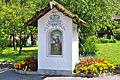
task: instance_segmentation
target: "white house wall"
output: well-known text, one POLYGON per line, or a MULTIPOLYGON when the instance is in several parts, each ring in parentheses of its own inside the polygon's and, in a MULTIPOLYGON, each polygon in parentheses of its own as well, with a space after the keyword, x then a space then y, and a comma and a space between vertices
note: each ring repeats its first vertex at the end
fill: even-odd
MULTIPOLYGON (((74 49, 78 47, 77 44, 78 42, 76 38, 72 39, 72 34, 73 36, 72 31, 73 33, 72 28, 72 19, 69 18, 64 15, 56 9, 55 8, 53 9, 46 14, 41 18, 38 21, 38 69, 43 69, 58 70, 72 70, 72 64, 76 61, 75 57, 78 57, 77 56, 77 55, 74 54, 76 53, 78 52, 74 49), (52 30, 52 27, 47 29, 44 29, 47 27, 47 23, 49 19, 50 15, 52 15, 52 12, 56 11, 55 12, 57 11, 58 16, 59 15, 62 22, 61 22, 65 28, 66 29, 62 29, 59 27, 56 28, 62 30, 63 34, 63 49, 64 47, 63 51, 62 56, 48 56, 47 51, 47 41, 48 37, 46 37, 47 33, 46 32, 50 30, 51 28, 52 30), (76 56, 74 57, 71 56, 73 55, 74 56, 74 55, 76 56), (72 52, 75 53, 73 54, 72 55, 72 52), (73 63, 72 62, 72 58, 73 59, 73 63), (73 48, 72 46, 73 44, 73 48), (72 51, 73 49, 74 51, 72 51)), ((77 35, 76 33, 73 35, 77 35)))
POLYGON ((73 23, 73 25, 72 23, 73 28, 72 32, 73 30, 72 35, 73 35, 72 38, 72 69, 74 69, 76 64, 79 60, 79 42, 77 29, 77 25, 73 23))

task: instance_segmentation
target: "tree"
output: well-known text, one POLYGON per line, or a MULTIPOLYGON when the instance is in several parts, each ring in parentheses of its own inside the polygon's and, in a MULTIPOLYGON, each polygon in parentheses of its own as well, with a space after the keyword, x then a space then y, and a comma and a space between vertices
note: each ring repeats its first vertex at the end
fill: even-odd
POLYGON ((1 15, 2 14, 0 17, 1 17, 1 21, 3 21, 1 23, 3 31, 4 32, 8 35, 12 35, 13 37, 13 42, 14 50, 16 50, 16 46, 15 44, 16 40, 16 36, 19 36, 20 42, 19 40, 20 47, 19 54, 21 54, 22 46, 24 41, 23 41, 26 36, 27 35, 28 35, 30 31, 29 32, 29 28, 26 27, 24 23, 28 20, 29 17, 31 17, 31 14, 35 11, 30 11, 35 8, 31 6, 33 5, 28 6, 26 2, 26 6, 25 4, 21 4, 21 2, 13 3, 9 2, 11 3, 3 3, 1 7, 1 13, 2 11, 1 15))
MULTIPOLYGON (((76 14, 77 18, 78 30, 80 34, 80 38, 87 38, 88 36, 96 34, 96 33, 101 27, 105 28, 108 26, 112 29, 116 28, 118 24, 112 19, 112 15, 115 14, 120 14, 120 3, 115 0, 55 0, 60 3, 64 6, 69 10, 76 14), (87 24, 81 24, 79 18, 83 19, 86 23, 87 24)), ((26 44, 24 43, 23 43, 30 34, 34 35, 37 31, 36 27, 29 27, 23 24, 27 21, 27 20, 31 18, 36 11, 40 10, 45 7, 50 0, 1 0, 0 3, 0 11, 3 13, 0 13, 0 28, 2 29, 1 33, 7 34, 7 36, 12 35, 13 37, 14 50, 15 48, 16 50, 15 40, 16 42, 16 36, 19 36, 19 43, 20 48, 19 53, 21 54, 23 44, 26 44)))
MULTIPOLYGON (((3 30, 2 25, 3 21, 4 23, 3 19, 3 15, 4 14, 0 13, 0 52, 1 54, 2 50, 6 48, 9 44, 9 42, 8 35, 3 32, 4 28, 3 30)), ((0 12, 2 9, 2 2, 0 2, 0 12)))
POLYGON ((0 52, 1 54, 2 50, 6 48, 6 46, 7 48, 9 44, 9 40, 8 35, 7 36, 4 32, 3 33, 1 29, 0 31, 0 52))
POLYGON ((118 2, 116 1, 118 0, 55 0, 63 4, 67 9, 72 11, 80 18, 84 20, 87 24, 86 25, 82 25, 82 27, 80 23, 79 25, 79 20, 78 18, 78 23, 79 27, 80 37, 85 38, 89 36, 90 35, 96 34, 96 33, 99 29, 103 27, 104 28, 106 28, 108 26, 112 29, 116 27, 117 27, 117 23, 112 19, 112 15, 115 14, 120 14, 120 3, 118 2))

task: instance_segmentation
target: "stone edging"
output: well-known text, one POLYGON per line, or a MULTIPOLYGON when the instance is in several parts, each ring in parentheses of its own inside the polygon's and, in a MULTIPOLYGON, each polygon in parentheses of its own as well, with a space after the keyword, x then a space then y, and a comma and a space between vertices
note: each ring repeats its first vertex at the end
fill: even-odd
POLYGON ((23 74, 28 74, 32 75, 30 74, 35 75, 44 75, 48 76, 46 75, 51 76, 62 76, 75 77, 94 77, 90 75, 87 75, 89 76, 79 74, 75 74, 67 75, 54 75, 48 74, 50 75, 46 74, 40 74, 39 71, 25 71, 19 70, 15 70, 16 73, 23 74))
POLYGON ((49 76, 57 75, 55 76, 60 75, 63 76, 61 75, 66 76, 73 76, 73 75, 70 70, 70 73, 69 71, 59 70, 45 70, 47 69, 43 70, 45 69, 41 69, 37 71, 25 71, 19 70, 15 70, 16 73, 23 74, 30 74, 43 75, 51 75, 49 76))
POLYGON ((0 69, 9 68, 9 69, 13 69, 14 67, 14 63, 8 62, 0 62, 0 69))
POLYGON ((119 74, 120 74, 120 66, 116 66, 115 69, 114 73, 119 74))
POLYGON ((25 71, 19 70, 15 70, 16 73, 23 74, 38 74, 38 72, 36 71, 25 71))
MULTIPOLYGON (((71 75, 49 75, 49 76, 70 76, 70 77, 87 77, 87 78, 92 78, 92 77, 103 77, 108 75, 112 75, 113 73, 104 73, 100 75, 97 75, 97 76, 93 76, 94 75, 88 74, 88 75, 85 75, 85 74, 71 74, 71 75)), ((32 75, 42 75, 38 71, 22 71, 22 70, 15 70, 15 72, 20 74, 32 74, 32 75)), ((43 75, 46 75, 46 74, 43 74, 43 75)), ((48 75, 48 74, 47 75, 48 75)))

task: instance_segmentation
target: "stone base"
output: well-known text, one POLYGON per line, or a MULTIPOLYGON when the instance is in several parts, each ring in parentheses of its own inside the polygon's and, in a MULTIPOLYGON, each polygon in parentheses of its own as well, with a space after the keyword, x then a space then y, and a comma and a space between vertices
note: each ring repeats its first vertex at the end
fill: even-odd
POLYGON ((35 75, 39 73, 36 71, 25 71, 19 70, 15 70, 16 73, 23 74, 35 74, 35 75))
POLYGON ((48 75, 72 75, 72 71, 68 70, 55 70, 43 69, 39 69, 38 72, 39 74, 48 75))
POLYGON ((23 74, 29 74, 42 75, 60 75, 63 76, 61 75, 67 76, 71 76, 75 75, 71 73, 73 72, 69 70, 54 70, 44 69, 40 69, 37 71, 25 71, 19 70, 15 70, 16 73, 23 74))

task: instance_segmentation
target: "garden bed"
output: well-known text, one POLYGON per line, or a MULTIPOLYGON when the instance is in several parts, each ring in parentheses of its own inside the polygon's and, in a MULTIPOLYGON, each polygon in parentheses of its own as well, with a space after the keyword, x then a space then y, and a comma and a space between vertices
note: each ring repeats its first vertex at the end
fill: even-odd
MULTIPOLYGON (((93 77, 104 76, 112 74, 113 72, 116 73, 120 73, 120 67, 118 66, 115 67, 114 65, 103 59, 96 59, 92 58, 88 58, 84 60, 79 62, 80 63, 76 64, 74 71, 75 74, 68 74, 68 76, 88 77, 89 78, 93 77)), ((15 69, 16 74, 17 73, 24 74, 40 74, 42 73, 38 70, 37 69, 37 65, 38 67, 37 63, 37 59, 34 57, 29 57, 31 58, 26 58, 22 61, 18 62, 14 65, 15 69)), ((51 71, 55 73, 57 72, 53 71, 51 71)), ((46 75, 50 75, 52 74, 48 74, 46 75)), ((67 76, 67 73, 66 74, 67 76)))
POLYGON ((95 77, 103 75, 107 75, 108 74, 113 73, 114 69, 115 71, 115 66, 107 61, 103 59, 99 59, 89 58, 85 59, 87 60, 80 61, 80 62, 76 64, 74 71, 74 73, 75 73, 82 76, 89 77, 95 77))
POLYGON ((29 57, 27 58, 26 58, 23 60, 14 64, 15 69, 17 70, 21 70, 25 72, 28 71, 37 71, 38 66, 38 62, 36 57, 29 57))
POLYGON ((13 69, 14 67, 14 62, 0 62, 0 69, 9 68, 9 69, 13 69))

